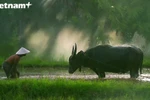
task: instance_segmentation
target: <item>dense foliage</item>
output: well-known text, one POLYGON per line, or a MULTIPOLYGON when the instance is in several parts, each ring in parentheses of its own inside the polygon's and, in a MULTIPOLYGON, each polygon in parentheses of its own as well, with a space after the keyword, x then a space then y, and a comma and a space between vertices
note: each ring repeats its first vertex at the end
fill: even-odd
MULTIPOLYGON (((103 43, 107 42, 107 37, 105 33, 112 30, 116 30, 118 34, 122 34, 124 42, 129 42, 135 33, 142 34, 149 42, 150 33, 149 35, 150 29, 150 6, 149 8, 150 1, 148 0, 140 1, 142 0, 126 0, 122 1, 118 0, 43 0, 39 1, 35 0, 30 0, 32 6, 28 9, 15 10, 13 9, 0 9, 0 28, 1 26, 0 35, 0 41, 1 53, 0 51, 1 56, 7 56, 13 52, 15 52, 18 47, 26 45, 27 40, 33 31, 38 31, 36 30, 41 29, 53 28, 53 39, 49 41, 52 48, 53 44, 56 38, 55 38, 59 33, 59 32, 64 25, 71 25, 76 28, 80 30, 88 30, 87 34, 91 35, 90 44, 91 46, 96 45, 97 41, 101 40, 103 43), (30 28, 27 30, 30 24, 30 28), (29 32, 30 34, 24 34, 29 32)), ((23 2, 27 3, 29 1, 23 0, 4 0, 0 2, 1 3, 23 3, 23 2)), ((52 34, 49 30, 47 33, 52 34)))

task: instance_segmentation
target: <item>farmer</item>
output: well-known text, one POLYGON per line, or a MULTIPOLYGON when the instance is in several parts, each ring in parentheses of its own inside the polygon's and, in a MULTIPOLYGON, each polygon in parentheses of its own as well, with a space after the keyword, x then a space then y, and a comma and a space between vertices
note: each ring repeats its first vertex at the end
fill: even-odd
POLYGON ((6 59, 3 63, 2 67, 4 70, 7 77, 8 78, 19 78, 19 74, 20 75, 18 71, 17 70, 17 65, 20 60, 20 58, 24 56, 28 53, 30 52, 30 51, 23 47, 22 47, 16 52, 17 53, 13 55, 6 59))

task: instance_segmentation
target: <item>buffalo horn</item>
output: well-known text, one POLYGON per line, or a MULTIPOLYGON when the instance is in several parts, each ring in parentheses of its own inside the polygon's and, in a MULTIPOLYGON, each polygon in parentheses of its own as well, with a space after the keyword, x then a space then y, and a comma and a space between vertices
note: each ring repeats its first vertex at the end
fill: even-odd
POLYGON ((76 55, 77 49, 77 44, 75 42, 75 46, 74 55, 76 55))
POLYGON ((74 55, 74 45, 72 48, 72 55, 74 55))

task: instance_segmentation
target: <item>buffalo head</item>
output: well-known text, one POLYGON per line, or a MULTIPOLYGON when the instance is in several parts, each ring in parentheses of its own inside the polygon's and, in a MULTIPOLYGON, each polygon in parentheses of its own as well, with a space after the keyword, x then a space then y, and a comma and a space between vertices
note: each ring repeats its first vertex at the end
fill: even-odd
POLYGON ((69 58, 69 72, 70 74, 74 73, 79 67, 79 70, 81 70, 81 68, 83 60, 82 60, 84 52, 82 51, 81 51, 76 54, 77 50, 77 45, 75 44, 72 48, 72 53, 70 57, 69 58))

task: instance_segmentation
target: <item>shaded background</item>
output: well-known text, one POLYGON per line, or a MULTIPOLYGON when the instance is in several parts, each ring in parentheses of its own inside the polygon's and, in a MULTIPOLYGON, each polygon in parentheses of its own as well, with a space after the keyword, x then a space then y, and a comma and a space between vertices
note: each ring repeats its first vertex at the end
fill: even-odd
POLYGON ((7 0, 1 0, 0 3, 26 3, 31 2, 32 4, 29 9, 0 9, 0 56, 5 58, 15 53, 19 48, 23 46, 31 51, 30 55, 26 58, 33 58, 38 57, 42 59, 67 60, 71 53, 72 47, 76 42, 79 50, 85 50, 89 48, 93 47, 99 44, 109 44, 113 45, 132 44, 137 46, 141 48, 144 52, 145 56, 150 56, 150 9, 149 4, 150 6, 150 1, 148 0, 140 1, 142 0, 126 0, 122 1, 118 0, 40 0, 7 0))

